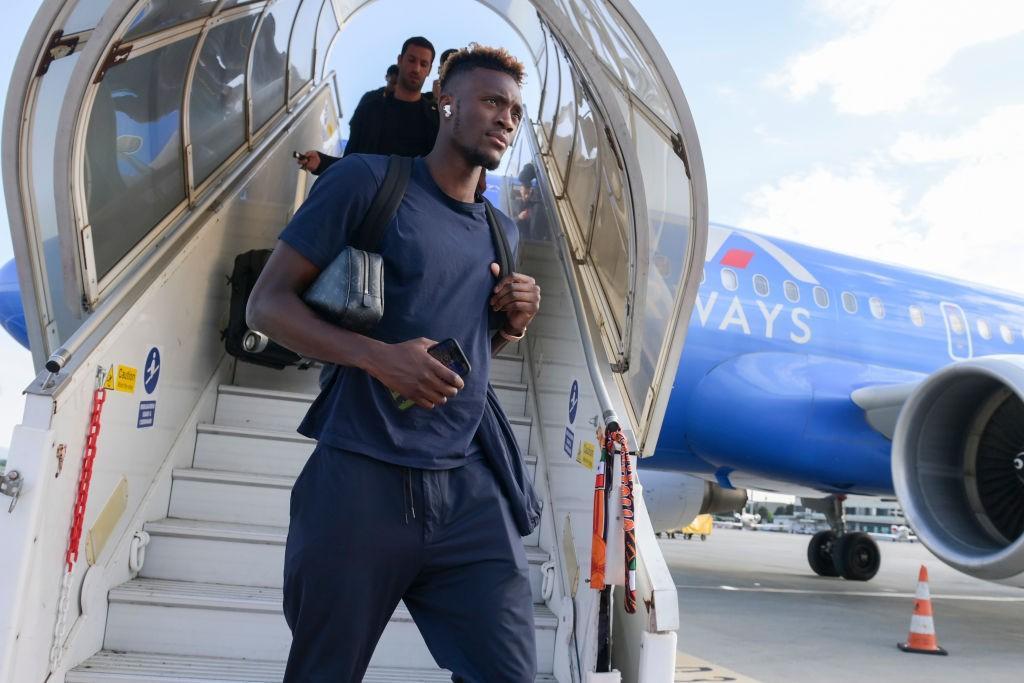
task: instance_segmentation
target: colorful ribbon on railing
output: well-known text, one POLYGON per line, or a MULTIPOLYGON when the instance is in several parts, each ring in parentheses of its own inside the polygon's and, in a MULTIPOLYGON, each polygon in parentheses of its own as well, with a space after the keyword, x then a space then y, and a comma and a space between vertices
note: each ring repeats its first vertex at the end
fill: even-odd
POLYGON ((633 473, 628 444, 624 434, 618 430, 610 430, 605 433, 595 481, 592 533, 591 572, 591 588, 601 590, 606 587, 607 544, 608 532, 606 514, 608 495, 612 486, 614 457, 619 454, 622 479, 620 487, 620 502, 622 507, 625 561, 625 587, 624 606, 627 613, 634 613, 636 609, 636 580, 637 558, 636 548, 633 473))

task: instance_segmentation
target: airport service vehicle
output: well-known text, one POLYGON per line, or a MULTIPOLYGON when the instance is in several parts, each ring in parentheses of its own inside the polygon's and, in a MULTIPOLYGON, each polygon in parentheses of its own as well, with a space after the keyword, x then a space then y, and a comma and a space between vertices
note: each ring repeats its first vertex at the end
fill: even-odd
POLYGON ((691 523, 682 529, 684 539, 689 540, 697 534, 702 542, 711 534, 713 527, 713 519, 711 515, 707 514, 700 514, 691 523))
MULTIPOLYGON (((203 681, 280 681, 290 638, 281 613, 281 578, 290 486, 314 446, 293 431, 317 391, 316 368, 273 370, 234 361, 222 344, 230 290, 225 281, 237 253, 269 247, 306 194, 311 178, 295 167, 292 150, 340 151, 338 84, 329 68, 331 48, 367 0, 44 0, 23 44, 6 100, 2 164, 26 337, 38 375, 29 386, 0 487, 0 682, 203 681)), ((494 178, 490 196, 508 213, 512 180, 527 162, 535 165, 542 216, 521 247, 521 270, 539 279, 545 302, 526 339, 497 357, 490 379, 511 420, 545 505, 541 526, 524 541, 532 581, 540 681, 672 680, 679 622, 677 593, 656 542, 639 483, 635 490, 637 611, 626 613, 621 593, 593 591, 584 580, 590 557, 596 430, 617 422, 638 454, 655 453, 699 280, 707 227, 707 191, 696 131, 680 87, 652 33, 625 0, 480 0, 523 38, 512 50, 527 62, 540 92, 509 156, 508 177, 494 178), (673 254, 668 271, 654 264, 660 253, 673 254)), ((368 681, 445 681, 403 605, 392 616, 371 662, 368 681)), ((625 581, 620 501, 609 495, 608 578, 625 581)))

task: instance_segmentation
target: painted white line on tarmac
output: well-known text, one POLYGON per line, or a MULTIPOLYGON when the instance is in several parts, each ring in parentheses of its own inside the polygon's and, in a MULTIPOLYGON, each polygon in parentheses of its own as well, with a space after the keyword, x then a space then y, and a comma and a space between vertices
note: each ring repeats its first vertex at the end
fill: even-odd
MULTIPOLYGON (((746 592, 755 592, 789 594, 826 595, 861 597, 914 598, 916 593, 878 592, 831 591, 819 590, 797 589, 762 587, 741 587, 724 585, 716 586, 675 584, 677 589, 714 590, 746 592)), ((949 594, 933 594, 931 599, 991 602, 1004 602, 1011 603, 1024 602, 1024 597, 984 596, 949 594)))

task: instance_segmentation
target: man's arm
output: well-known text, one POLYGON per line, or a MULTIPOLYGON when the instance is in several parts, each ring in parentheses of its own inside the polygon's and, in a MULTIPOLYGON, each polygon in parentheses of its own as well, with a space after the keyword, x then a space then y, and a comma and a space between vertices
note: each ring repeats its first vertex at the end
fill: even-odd
POLYGON ((368 113, 372 111, 375 99, 364 97, 353 113, 350 123, 350 134, 342 157, 355 153, 374 153, 369 148, 369 125, 380 125, 371 121, 374 117, 368 113))
POLYGON ((464 386, 461 378, 426 352, 435 342, 428 339, 416 339, 397 344, 387 344, 330 324, 319 318, 301 299, 301 295, 319 275, 320 269, 287 243, 279 241, 253 289, 247 305, 246 320, 250 328, 263 332, 279 343, 302 356, 362 369, 388 387, 426 409, 444 403, 464 386))

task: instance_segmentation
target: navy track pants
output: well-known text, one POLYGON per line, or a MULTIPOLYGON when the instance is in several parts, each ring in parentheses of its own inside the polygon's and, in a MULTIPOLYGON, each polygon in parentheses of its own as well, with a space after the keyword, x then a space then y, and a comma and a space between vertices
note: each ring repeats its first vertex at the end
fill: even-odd
MULTIPOLYGON (((453 672, 452 681, 527 683, 537 674, 532 600, 526 556, 506 502, 486 461, 480 457, 451 470, 421 470, 398 466, 347 451, 318 445, 293 487, 284 572, 284 614, 293 636, 284 683, 337 683, 361 681, 377 643, 399 601, 403 600, 438 665, 453 672)), ((388 666, 403 666, 400 658, 388 666)))

